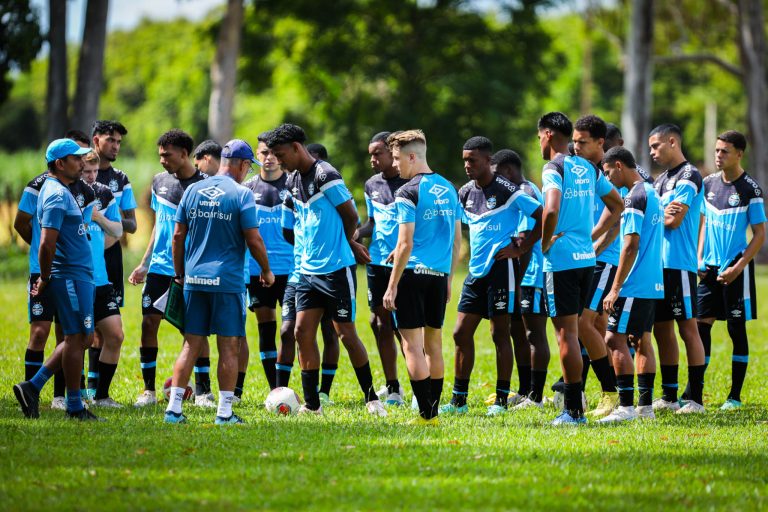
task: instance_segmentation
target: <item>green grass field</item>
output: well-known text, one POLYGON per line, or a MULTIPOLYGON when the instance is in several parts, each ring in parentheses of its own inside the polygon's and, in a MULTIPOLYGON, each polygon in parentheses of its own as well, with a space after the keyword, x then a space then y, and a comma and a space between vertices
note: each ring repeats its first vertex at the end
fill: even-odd
MULTIPOLYGON (((51 385, 45 388, 39 421, 24 420, 10 388, 23 377, 23 356, 27 338, 26 308, 22 282, 0 282, 0 473, 0 507, 4 510, 76 510, 325 509, 341 510, 524 509, 579 509, 616 510, 665 508, 751 510, 768 509, 768 402, 760 384, 768 368, 763 334, 768 326, 768 302, 762 300, 759 320, 749 323, 751 358, 743 399, 749 405, 734 414, 718 412, 729 388, 731 347, 722 324, 713 330, 713 352, 704 392, 709 414, 695 417, 661 416, 656 420, 609 427, 590 424, 582 428, 554 429, 547 424, 555 415, 553 408, 486 419, 483 402, 495 380, 492 342, 483 323, 476 339, 478 354, 470 390, 470 415, 442 419, 438 428, 421 428, 405 425, 414 413, 398 409, 382 420, 366 415, 351 366, 343 351, 332 395, 336 403, 323 417, 275 417, 261 407, 268 390, 259 361, 253 358, 246 385, 245 400, 236 410, 249 422, 245 427, 213 427, 213 413, 185 406, 191 423, 173 427, 162 423, 163 404, 151 409, 104 411, 105 424, 81 424, 65 420, 61 411, 50 411, 51 385)), ((126 334, 122 360, 112 388, 115 399, 130 405, 142 386, 138 354, 140 317, 138 289, 130 288, 123 316, 126 334)), ((169 325, 162 326, 158 384, 167 378, 180 345, 179 337, 169 325)), ((363 289, 359 291, 358 329, 370 353, 377 388, 384 380, 369 327, 363 289)), ((460 281, 456 279, 454 298, 448 309, 444 347, 447 372, 443 398, 448 399, 452 381, 453 345, 451 338, 460 281)), ((598 394, 596 378, 589 375, 588 394, 593 406, 598 394)), ((551 363, 548 386, 560 375, 556 356, 551 363)), ((249 339, 256 345, 255 318, 248 323, 249 339)), ((758 290, 768 287, 768 273, 759 276, 758 290)), ((300 390, 298 371, 294 370, 291 386, 300 390)), ((681 362, 681 384, 686 383, 685 364, 681 362)), ((401 359, 400 380, 408 383, 401 359)), ((555 342, 550 332, 550 344, 555 354, 555 342)))

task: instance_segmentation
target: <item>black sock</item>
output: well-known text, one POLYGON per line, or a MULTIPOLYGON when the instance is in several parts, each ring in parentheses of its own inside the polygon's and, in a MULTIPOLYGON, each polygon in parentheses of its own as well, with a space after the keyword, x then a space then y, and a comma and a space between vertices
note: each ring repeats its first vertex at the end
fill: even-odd
POLYGON ((430 379, 431 392, 432 408, 432 417, 438 416, 438 409, 440 402, 442 392, 444 383, 444 378, 434 379, 430 379))
POLYGON ((587 351, 583 345, 579 339, 579 342, 581 350, 581 354, 583 366, 582 375, 582 391, 585 391, 586 387, 587 377, 589 372, 590 364, 590 360, 587 351))
POLYGON ((63 371, 64 370, 60 369, 54 374, 53 397, 65 397, 65 383, 63 371))
POLYGON ((700 365, 698 366, 688 366, 688 385, 686 389, 689 390, 688 399, 693 401, 703 406, 703 389, 704 383, 705 365, 700 365))
POLYGON ((433 412, 431 392, 431 380, 428 376, 427 378, 419 381, 410 380, 411 385, 419 407, 420 416, 426 419, 431 419, 433 416, 433 412))
POLYGON ((386 382, 387 390, 389 394, 395 393, 400 394, 400 384, 398 379, 393 379, 395 380, 387 380, 386 382))
POLYGON ((25 381, 31 380, 43 364, 44 360, 44 351, 35 351, 28 348, 25 353, 25 381))
MULTIPOLYGON (((320 392, 330 395, 332 385, 338 366, 333 364, 323 363, 321 366, 322 370, 321 373, 321 377, 320 392)), ((370 368, 368 365, 368 370, 370 374, 370 368)), ((358 379, 359 381, 359 374, 358 379)))
POLYGON ((238 372, 238 374, 234 392, 234 396, 241 398, 243 393, 245 379, 246 377, 246 372, 238 372))
POLYGON ((194 369, 195 387, 195 395, 205 395, 211 392, 210 369, 210 357, 198 357, 195 363, 194 369))
POLYGON ((109 397, 109 390, 118 365, 106 363, 99 361, 98 364, 98 372, 99 376, 95 395, 95 399, 103 399, 109 397))
MULTIPOLYGON (((704 371, 705 373, 709 363, 711 350, 711 334, 712 324, 709 324, 701 322, 697 322, 697 326, 700 338, 701 338, 705 355, 704 371)), ((689 367, 689 381, 681 396, 682 400, 691 400, 690 370, 689 367)), ((702 382, 703 380, 703 373, 702 375, 702 382)))
POLYGON ((88 378, 87 385, 88 389, 98 389, 98 381, 100 376, 99 365, 99 360, 101 352, 101 348, 96 348, 90 347, 88 350, 88 378))
POLYGON ((275 363, 276 371, 276 387, 288 387, 289 385, 290 377, 293 365, 292 364, 288 365, 289 364, 275 363))
POLYGON ((592 368, 601 385, 602 392, 616 392, 617 382, 613 370, 609 364, 608 359, 608 355, 604 357, 596 360, 592 360, 591 363, 592 368))
POLYGON ((519 385, 517 393, 522 396, 526 396, 530 393, 531 387, 531 374, 532 370, 530 365, 518 365, 517 369, 518 373, 519 381, 519 385))
POLYGON ((748 341, 745 321, 738 321, 728 320, 727 323, 728 332, 733 343, 732 368, 732 385, 728 398, 737 401, 741 401, 740 395, 746 375, 749 357, 748 341))
POLYGON ((540 403, 543 399, 543 390, 545 385, 547 374, 547 370, 542 370, 532 369, 531 377, 532 375, 531 391, 528 397, 535 402, 540 403))
POLYGON ((378 400, 378 396, 376 395, 373 384, 373 380, 369 362, 367 362, 363 365, 354 369, 360 386, 365 398, 366 403, 374 400, 378 400))
MULTIPOLYGON (((506 408, 508 404, 508 397, 510 390, 511 385, 510 381, 500 380, 496 380, 496 399, 494 405, 498 405, 506 408)), ((530 367, 528 367, 529 371, 530 373, 530 367)))
POLYGON ((558 392, 563 393, 564 391, 564 377, 562 376, 551 386, 551 390, 554 392, 558 392))
POLYGON ((583 409, 582 398, 583 386, 581 382, 575 383, 564 383, 564 400, 565 402, 564 409, 572 418, 579 418, 583 416, 583 409))
POLYGON ((83 370, 81 371, 80 382, 80 389, 81 391, 86 389, 86 381, 85 372, 85 368, 83 365, 83 370))
POLYGON ((454 378, 454 382, 451 401, 452 404, 457 407, 461 407, 465 405, 467 401, 468 392, 468 388, 470 379, 464 379, 454 378))
POLYGON ((677 401, 678 383, 678 365, 660 365, 662 384, 662 399, 668 402, 673 402, 677 401))
POLYGON ((634 405, 634 374, 616 375, 619 398, 619 405, 623 407, 630 407, 634 405))
POLYGON ((320 408, 320 403, 318 391, 319 375, 320 371, 318 368, 313 370, 302 370, 301 373, 302 386, 306 407, 311 410, 316 410, 320 408))
POLYGON ((140 361, 145 390, 155 391, 156 363, 158 351, 158 347, 140 347, 140 361))
POLYGON ((643 406, 652 405, 654 382, 656 374, 654 373, 645 373, 643 374, 638 374, 637 378, 639 395, 638 398, 638 406, 643 406))
POLYGON ((276 368, 275 366, 277 358, 276 339, 277 325, 276 321, 258 323, 259 341, 259 348, 261 361, 270 389, 276 388, 276 368))

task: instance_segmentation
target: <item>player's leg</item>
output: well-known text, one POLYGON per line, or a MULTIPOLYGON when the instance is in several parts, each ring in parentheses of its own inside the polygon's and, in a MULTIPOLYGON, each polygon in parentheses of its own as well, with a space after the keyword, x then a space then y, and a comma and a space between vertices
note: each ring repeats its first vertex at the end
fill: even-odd
POLYGON ((398 314, 398 321, 399 331, 401 335, 406 364, 414 395, 418 403, 420 417, 425 420, 431 420, 436 417, 433 412, 432 388, 429 368, 425 354, 424 339, 424 328, 404 328, 398 314))
MULTIPOLYGON (((599 422, 604 423, 629 420, 637 417, 635 412, 634 403, 634 363, 629 352, 627 341, 627 334, 616 332, 608 332, 606 335, 606 341, 611 349, 611 353, 613 360, 613 366, 616 370, 616 376, 619 399, 617 408, 599 420, 599 422)), ((617 308, 621 305, 617 300, 617 308)))
POLYGON ((280 335, 281 341, 276 362, 276 383, 278 387, 288 387, 295 357, 296 341, 294 331, 295 331, 296 309, 295 283, 287 283, 284 293, 281 312, 281 326, 280 335))
MULTIPOLYGON (((600 418, 609 414, 614 408, 618 401, 618 395, 616 389, 616 378, 613 372, 609 361, 606 341, 603 334, 599 332, 595 325, 600 312, 590 309, 585 309, 579 319, 579 338, 587 351, 590 361, 590 365, 601 385, 601 397, 597 407, 588 414, 591 418, 600 418)), ((601 298, 601 294, 596 297, 601 298)))
POLYGON ((140 407, 156 404, 156 372, 158 348, 158 333, 163 313, 153 305, 168 290, 172 277, 151 273, 147 276, 142 293, 142 314, 141 333, 140 360, 144 389, 137 399, 134 405, 140 407))
POLYGON ((738 277, 730 284, 724 287, 722 295, 725 303, 725 317, 727 324, 727 330, 733 345, 731 369, 732 373, 732 383, 727 399, 720 409, 727 410, 737 409, 742 405, 741 392, 745 378, 749 360, 749 346, 746 325, 747 321, 757 318, 757 299, 754 275, 754 261, 751 261, 738 277))
MULTIPOLYGON (((317 329, 324 311, 322 307, 300 309, 297 313, 294 333, 298 347, 302 386, 305 403, 305 408, 312 412, 320 410, 320 401, 318 393, 320 366, 320 354, 316 338, 317 329)), ((305 294, 297 294, 297 301, 299 308, 302 308, 302 300, 307 301, 309 297, 305 294)))
POLYGON ((259 355, 268 385, 270 390, 276 388, 276 366, 277 357, 276 336, 277 332, 276 309, 268 306, 260 306, 255 308, 255 312, 259 337, 259 355))
MULTIPOLYGON (((442 328, 444 320, 448 294, 448 280, 446 275, 425 275, 416 280, 420 285, 419 299, 422 309, 416 310, 416 314, 421 316, 424 327, 423 332, 424 350, 430 374, 430 382, 432 405, 432 417, 437 416, 444 383, 444 365, 442 341, 442 328)), ((398 296, 402 295, 399 291, 398 296)))
POLYGON ((546 317, 542 289, 533 287, 521 287, 521 308, 522 318, 526 331, 526 337, 530 346, 531 358, 531 390, 527 398, 518 404, 521 409, 536 406, 540 408, 543 404, 543 389, 546 382, 547 370, 550 358, 550 353, 546 331, 546 317))
POLYGON ((181 351, 174 364, 172 380, 168 403, 165 414, 165 422, 170 423, 181 423, 186 422, 186 418, 183 414, 182 409, 183 399, 195 364, 202 350, 203 345, 208 341, 206 336, 187 333, 184 338, 181 351))
POLYGON ((109 393, 112 381, 117 369, 124 337, 121 318, 116 300, 114 303, 114 313, 97 321, 96 330, 100 333, 103 343, 97 368, 99 376, 93 402, 95 406, 114 407, 122 407, 122 405, 116 402, 111 398, 109 393))
POLYGON ((392 321, 392 314, 383 307, 383 297, 389 280, 390 270, 386 267, 375 265, 367 265, 368 301, 370 312, 369 322, 377 345, 386 382, 385 387, 378 392, 379 398, 389 405, 403 405, 403 400, 397 374, 397 359, 398 349, 395 340, 395 333, 392 321))
POLYGON ((238 366, 238 370, 237 379, 234 392, 234 402, 235 404, 239 403, 242 397, 249 359, 250 354, 249 349, 248 341, 246 336, 241 336, 238 341, 239 345, 238 366))
POLYGON ((332 386, 338 366, 340 355, 340 350, 339 337, 333 322, 332 316, 327 310, 320 321, 320 330, 323 342, 319 396, 323 405, 332 405, 330 398, 330 394, 332 386))
POLYGON ((234 394, 234 389, 237 381, 239 346, 240 348, 239 336, 217 336, 217 343, 219 354, 219 358, 217 372, 219 387, 219 400, 215 423, 218 424, 226 424, 243 423, 243 420, 233 413, 232 409, 234 394))
MULTIPOLYGON (((495 403, 488 408, 488 415, 500 414, 498 413, 508 408, 507 400, 510 390, 510 384, 513 367, 513 354, 512 345, 510 339, 510 315, 504 311, 504 313, 490 316, 491 332, 491 337, 495 347, 496 359, 496 384, 495 388, 496 396, 495 403)), ((530 364, 530 348, 524 336, 523 338, 525 342, 524 348, 525 350, 526 362, 530 364)), ((527 380, 530 382, 530 375, 527 380)))
POLYGON ((514 406, 520 403, 530 394, 532 374, 531 359, 532 355, 531 347, 528 340, 525 325, 522 319, 522 315, 519 312, 508 315, 509 327, 513 348, 514 362, 517 366, 517 371, 519 384, 516 393, 509 397, 509 405, 514 406))
POLYGON ((647 419, 655 419, 653 407, 653 394, 655 379, 657 371, 656 364, 656 357, 652 337, 650 332, 645 332, 640 340, 637 344, 635 356, 635 361, 637 377, 638 397, 638 405, 636 409, 639 417, 647 419))
POLYGON ((479 314, 470 312, 466 294, 462 291, 462 298, 460 302, 453 334, 455 346, 454 375, 454 381, 452 395, 450 402, 441 406, 439 410, 440 414, 459 414, 468 412, 467 402, 469 383, 475 360, 475 350, 474 335, 483 317, 479 314))

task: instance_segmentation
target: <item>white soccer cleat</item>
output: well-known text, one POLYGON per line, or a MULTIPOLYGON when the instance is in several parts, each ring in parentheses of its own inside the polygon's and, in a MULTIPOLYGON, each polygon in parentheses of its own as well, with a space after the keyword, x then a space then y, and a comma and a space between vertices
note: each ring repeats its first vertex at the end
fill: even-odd
POLYGON ((155 391, 144 390, 138 397, 134 405, 136 407, 144 407, 157 404, 157 399, 155 391))
POLYGON ((373 400, 366 403, 366 408, 369 414, 382 417, 386 417, 388 414, 383 404, 380 400, 373 400))
POLYGON ((195 395, 194 406, 204 408, 217 408, 218 404, 214 397, 215 396, 211 393, 200 395, 195 395))
POLYGON ((377 391, 376 392, 377 397, 378 395, 379 400, 384 401, 386 400, 389 394, 388 387, 385 385, 382 387, 377 391))
POLYGON ((323 410, 321 405, 317 410, 308 409, 305 403, 304 405, 302 405, 298 411, 297 415, 313 415, 322 416, 323 414, 323 410))
POLYGON ((412 398, 411 405, 411 409, 414 411, 419 411, 419 405, 416 397, 415 394, 412 398))
POLYGON ((651 405, 645 405, 643 406, 637 406, 635 409, 638 418, 643 419, 652 420, 656 418, 655 414, 651 405))
POLYGON ((95 407, 116 408, 123 408, 123 405, 117 402, 110 397, 100 399, 94 399, 91 404, 95 407))
POLYGON ((653 401, 652 405, 653 411, 664 411, 666 410, 675 412, 680 409, 680 405, 678 401, 667 401, 662 398, 658 398, 653 401))
POLYGON ((634 420, 638 418, 638 414, 633 406, 618 406, 608 415, 598 420, 597 422, 602 424, 622 422, 634 420))
POLYGON ((529 398, 525 398, 525 399, 516 405, 512 408, 513 410, 536 409, 536 408, 541 409, 544 407, 543 402, 535 402, 529 398))
POLYGON ((689 401, 682 407, 676 411, 676 414, 702 414, 707 412, 704 406, 693 401, 689 401))
POLYGON ((66 401, 65 397, 61 396, 57 396, 55 397, 54 397, 51 404, 51 408, 55 410, 61 410, 65 411, 66 409, 66 401))

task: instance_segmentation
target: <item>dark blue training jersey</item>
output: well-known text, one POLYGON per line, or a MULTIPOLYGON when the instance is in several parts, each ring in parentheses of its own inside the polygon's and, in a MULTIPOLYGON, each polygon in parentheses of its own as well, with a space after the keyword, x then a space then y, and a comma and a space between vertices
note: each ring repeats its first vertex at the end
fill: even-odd
MULTIPOLYGON (((256 207, 260 233, 268 254, 271 272, 276 275, 287 275, 293 272, 294 260, 294 247, 287 242, 283 236, 281 223, 282 205, 289 193, 286 186, 288 176, 284 172, 279 178, 273 181, 266 181, 259 175, 242 184, 252 191, 256 207)), ((261 269, 256 260, 249 254, 249 272, 251 276, 257 276, 261 274, 261 269)))
POLYGON ((391 178, 384 177, 383 173, 378 173, 366 181, 364 188, 366 205, 369 218, 373 219, 374 223, 369 250, 372 265, 392 266, 385 261, 394 248, 397 242, 398 234, 397 209, 395 202, 395 192, 408 181, 398 175, 391 178))
POLYGON ((117 204, 120 211, 135 209, 137 205, 130 181, 127 176, 123 171, 114 168, 111 166, 106 169, 99 169, 97 175, 96 181, 108 187, 114 196, 117 204))
POLYGON ((624 237, 629 234, 637 234, 639 238, 639 246, 636 259, 619 293, 620 297, 629 297, 651 299, 658 299, 664 297, 663 270, 660 264, 663 240, 664 222, 664 215, 659 196, 651 185, 644 181, 636 183, 626 196, 624 200, 625 209, 622 214, 620 236, 623 242, 624 237))

